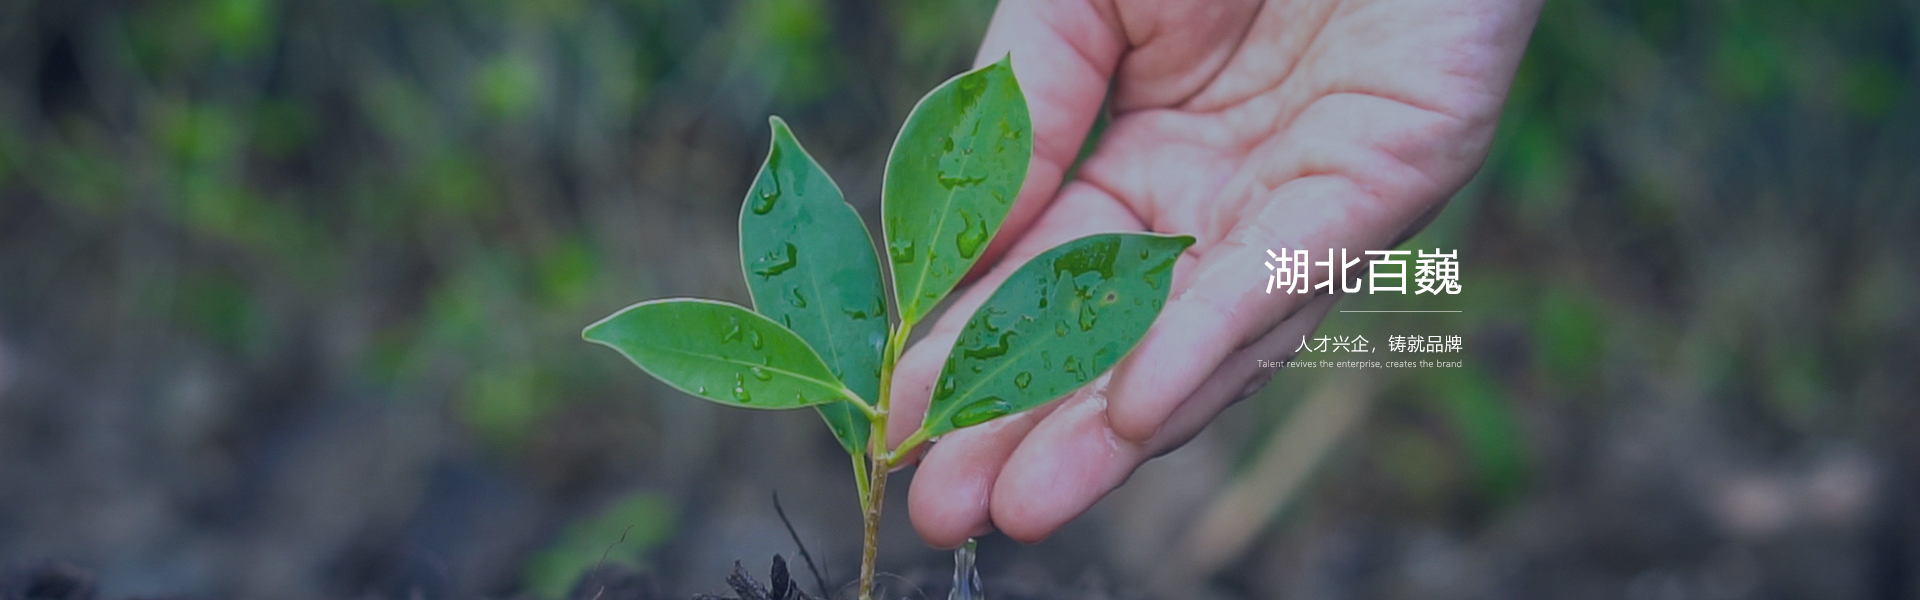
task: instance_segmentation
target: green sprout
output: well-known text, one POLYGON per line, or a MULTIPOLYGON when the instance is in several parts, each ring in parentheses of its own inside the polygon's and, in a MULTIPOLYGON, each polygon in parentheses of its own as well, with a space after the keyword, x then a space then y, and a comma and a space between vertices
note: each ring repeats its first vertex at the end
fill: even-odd
POLYGON ((883 241, 892 283, 891 304, 883 290, 881 262, 864 223, 836 185, 778 117, 771 118, 772 139, 766 160, 745 199, 740 221, 742 261, 754 309, 706 299, 659 299, 632 305, 584 329, 583 338, 615 349, 651 375, 684 392, 721 404, 756 409, 816 408, 851 458, 865 523, 858 598, 871 600, 881 509, 888 473, 917 448, 944 433, 1034 408, 1063 397, 1111 368, 1141 339, 1167 299, 1175 261, 1194 238, 1136 233, 1103 233, 1071 240, 1040 254, 1020 267, 972 314, 946 358, 922 423, 899 446, 887 447, 890 384, 912 329, 952 291, 989 245, 1024 183, 1033 147, 1028 107, 1008 58, 948 80, 919 101, 904 123, 887 163, 882 194, 883 241))

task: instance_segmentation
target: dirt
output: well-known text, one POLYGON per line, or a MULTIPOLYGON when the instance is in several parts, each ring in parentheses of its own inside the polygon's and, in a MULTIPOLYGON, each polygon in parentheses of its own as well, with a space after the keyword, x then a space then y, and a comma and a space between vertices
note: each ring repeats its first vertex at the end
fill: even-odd
MULTIPOLYGON (((44 562, 36 564, 8 569, 0 574, 0 600, 96 600, 96 588, 93 577, 84 571, 61 563, 44 562)), ((142 596, 130 598, 126 600, 176 600, 172 597, 160 597, 142 596)))
MULTIPOLYGON (((0 573, 0 600, 101 600, 92 574, 65 563, 43 562, 9 568, 0 573)), ((821 585, 803 572, 795 574, 782 556, 774 555, 764 584, 739 560, 724 583, 732 592, 723 594, 696 593, 691 600, 823 600, 822 596, 805 589, 821 585)), ((658 582, 649 574, 621 565, 609 563, 582 576, 569 591, 566 600, 667 600, 672 597, 661 591, 658 582)), ((996 600, 1105 600, 1117 597, 1086 583, 1063 589, 1029 573, 1012 575, 1005 580, 990 581, 987 586, 996 600)), ((883 575, 876 583, 877 597, 916 600, 943 598, 947 583, 931 571, 913 576, 883 575)), ((195 600, 184 596, 127 596, 112 600, 195 600)), ((851 581, 834 592, 830 600, 854 597, 851 581)), ((417 600, 419 594, 393 600, 417 600)), ((512 600, 533 600, 522 595, 512 600)))

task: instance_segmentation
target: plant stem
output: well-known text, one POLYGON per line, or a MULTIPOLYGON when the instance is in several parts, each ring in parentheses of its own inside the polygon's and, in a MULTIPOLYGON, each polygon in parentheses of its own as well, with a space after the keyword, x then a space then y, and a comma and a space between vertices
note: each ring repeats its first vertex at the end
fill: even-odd
POLYGON ((883 356, 879 396, 873 411, 867 413, 871 426, 867 455, 871 462, 871 468, 866 477, 866 484, 862 490, 863 523, 864 527, 862 561, 858 588, 860 600, 871 600, 877 557, 878 535, 885 495, 885 486, 888 475, 894 463, 892 453, 888 451, 887 435, 891 385, 895 366, 903 350, 913 323, 902 321, 889 336, 883 356))
POLYGON ((859 587, 859 600, 872 600, 872 592, 877 558, 878 538, 888 472, 883 460, 876 458, 873 462, 873 472, 868 495, 865 500, 862 564, 859 587))
POLYGON ((893 449, 884 457, 886 465, 890 469, 895 467, 916 448, 928 440, 927 429, 923 428, 917 430, 897 447, 893 449))

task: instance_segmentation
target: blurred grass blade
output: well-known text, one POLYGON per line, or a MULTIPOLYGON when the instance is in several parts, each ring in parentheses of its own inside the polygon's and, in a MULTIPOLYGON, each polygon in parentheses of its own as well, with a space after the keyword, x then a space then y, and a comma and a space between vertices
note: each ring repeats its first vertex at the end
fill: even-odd
POLYGON ((1369 377, 1341 372, 1317 387, 1262 444, 1251 464, 1205 507, 1176 548, 1175 559, 1160 563, 1150 579, 1155 592, 1176 596, 1195 587, 1241 558, 1291 498, 1301 492, 1315 470, 1342 441, 1363 424, 1377 386, 1369 377))

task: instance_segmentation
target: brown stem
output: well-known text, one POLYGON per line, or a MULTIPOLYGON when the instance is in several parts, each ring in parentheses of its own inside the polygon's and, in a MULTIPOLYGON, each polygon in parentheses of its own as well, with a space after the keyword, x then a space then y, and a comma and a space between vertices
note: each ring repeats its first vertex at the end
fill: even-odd
POLYGON ((872 593, 876 568, 879 531, 888 472, 883 459, 877 458, 873 462, 873 472, 868 490, 869 494, 865 501, 863 549, 859 587, 859 600, 872 600, 872 593))
POLYGON ((885 495, 885 484, 893 462, 892 453, 887 450, 887 430, 890 407, 890 393, 894 368, 904 347, 913 323, 904 321, 891 332, 884 350, 879 395, 875 409, 867 415, 871 426, 867 454, 871 462, 871 471, 862 501, 864 530, 862 558, 858 600, 871 600, 876 565, 880 522, 885 495))

